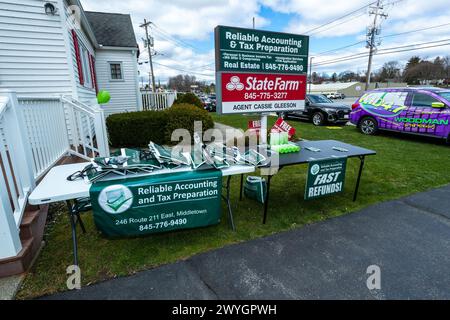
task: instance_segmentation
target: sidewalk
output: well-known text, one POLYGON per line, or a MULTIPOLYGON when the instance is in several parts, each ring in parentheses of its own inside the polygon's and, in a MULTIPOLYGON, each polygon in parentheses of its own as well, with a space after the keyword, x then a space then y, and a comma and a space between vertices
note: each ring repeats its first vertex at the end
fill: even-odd
POLYGON ((299 229, 197 255, 187 260, 145 271, 132 276, 111 280, 75 291, 61 293, 43 299, 450 299, 450 185, 445 187, 372 206, 355 213, 306 226, 299 229), (367 276, 366 271, 371 264, 381 267, 381 290, 369 290, 366 285, 367 276))

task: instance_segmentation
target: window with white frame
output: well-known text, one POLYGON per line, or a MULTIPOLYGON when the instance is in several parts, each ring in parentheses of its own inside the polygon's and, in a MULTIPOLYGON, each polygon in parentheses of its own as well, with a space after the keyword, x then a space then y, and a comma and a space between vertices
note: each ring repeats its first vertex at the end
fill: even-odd
POLYGON ((81 50, 80 54, 82 62, 82 67, 84 79, 84 86, 88 88, 93 88, 93 84, 92 80, 91 71, 89 60, 89 53, 87 49, 82 45, 81 46, 81 50))
POLYGON ((110 70, 110 80, 113 81, 124 81, 123 74, 122 62, 109 62, 110 70))

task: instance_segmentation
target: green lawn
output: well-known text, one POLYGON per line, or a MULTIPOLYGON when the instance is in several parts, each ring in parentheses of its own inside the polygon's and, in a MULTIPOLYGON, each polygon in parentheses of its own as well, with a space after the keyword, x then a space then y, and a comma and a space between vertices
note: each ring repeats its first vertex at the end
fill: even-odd
MULTIPOLYGON (((260 237, 345 214, 378 202, 398 198, 405 195, 444 185, 450 183, 449 165, 450 147, 439 141, 389 134, 383 134, 376 136, 363 136, 353 127, 344 127, 339 130, 332 130, 325 127, 316 127, 304 122, 288 121, 296 127, 299 137, 311 140, 334 139, 376 150, 379 154, 367 159, 358 201, 354 204, 351 200, 359 163, 357 159, 349 160, 345 192, 340 195, 307 202, 303 200, 306 170, 304 166, 290 167, 284 169, 272 180, 271 201, 268 224, 262 225, 262 209, 260 205, 250 200, 238 201, 239 178, 234 178, 232 200, 237 229, 236 233, 230 231, 223 204, 223 219, 220 225, 202 229, 183 231, 149 236, 144 238, 113 240, 104 239, 95 228, 91 214, 84 214, 84 220, 88 230, 87 234, 79 236, 79 253, 84 285, 119 276, 127 275, 143 269, 149 268, 187 258, 195 254, 222 247, 226 245, 260 237)), ((64 206, 60 205, 52 208, 55 213, 55 222, 47 229, 46 244, 34 268, 27 277, 22 288, 18 294, 18 298, 28 298, 65 290, 66 277, 65 268, 72 263, 72 252, 70 230, 64 206)), ((246 128, 249 118, 242 116, 214 116, 216 121, 235 127, 246 128)), ((270 118, 270 123, 274 122, 276 118, 270 118)))

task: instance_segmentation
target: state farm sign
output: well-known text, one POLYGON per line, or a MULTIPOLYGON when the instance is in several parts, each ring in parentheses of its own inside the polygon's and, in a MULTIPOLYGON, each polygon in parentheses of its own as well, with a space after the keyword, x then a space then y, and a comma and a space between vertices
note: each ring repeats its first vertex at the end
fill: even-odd
POLYGON ((306 92, 306 75, 278 74, 246 73, 227 73, 225 72, 220 74, 221 86, 219 93, 222 103, 220 113, 243 113, 266 112, 277 112, 299 110, 304 109, 304 103, 306 92))

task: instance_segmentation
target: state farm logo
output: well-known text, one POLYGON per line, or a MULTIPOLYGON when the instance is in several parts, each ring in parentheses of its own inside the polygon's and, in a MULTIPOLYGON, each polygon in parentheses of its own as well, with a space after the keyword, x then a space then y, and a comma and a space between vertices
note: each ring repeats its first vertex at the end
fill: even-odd
POLYGON ((242 84, 239 76, 232 76, 229 83, 225 86, 228 91, 269 91, 298 91, 300 88, 300 86, 303 82, 299 79, 295 79, 290 78, 286 79, 280 76, 271 77, 269 76, 264 76, 253 75, 249 76, 245 76, 242 84))
POLYGON ((240 78, 237 76, 233 76, 232 78, 231 76, 230 82, 226 85, 226 89, 230 91, 235 91, 233 90, 241 91, 244 89, 244 85, 240 82, 240 78))

